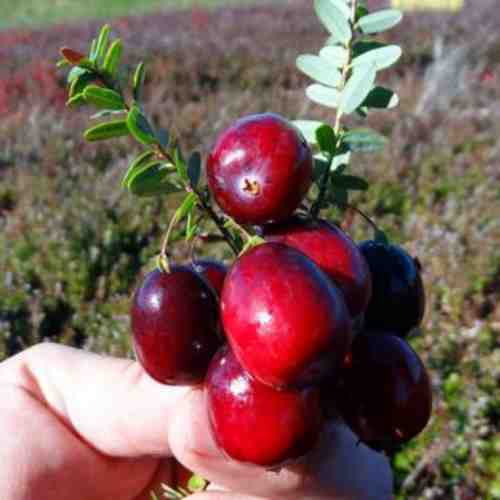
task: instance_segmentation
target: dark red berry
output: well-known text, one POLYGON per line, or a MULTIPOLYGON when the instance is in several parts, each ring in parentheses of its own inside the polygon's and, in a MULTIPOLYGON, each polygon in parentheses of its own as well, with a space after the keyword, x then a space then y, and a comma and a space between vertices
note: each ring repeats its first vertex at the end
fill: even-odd
POLYGON ((375 330, 388 330, 404 337, 414 328, 420 325, 424 315, 425 307, 425 295, 418 262, 409 255, 400 247, 390 244, 386 244, 368 240, 360 245, 360 249, 365 258, 371 271, 373 288, 371 301, 370 301, 365 315, 366 327, 375 330))
POLYGON ((236 261, 225 280, 221 301, 221 313, 225 333, 238 360, 250 374, 262 382, 275 387, 307 384, 320 379, 337 368, 348 351, 351 340, 351 320, 341 292, 312 261, 299 251, 279 243, 266 243, 250 250, 236 261))
POLYGON ((321 415, 318 389, 314 388, 299 390, 276 390, 253 379, 242 367, 229 349, 223 347, 210 364, 206 382, 207 402, 210 422, 215 440, 224 452, 230 457, 236 460, 271 467, 306 454, 316 443, 321 427, 321 415))
POLYGON ((138 359, 148 374, 159 382, 167 384, 193 384, 202 382, 211 359, 221 344, 218 328, 219 323, 217 299, 213 290, 197 273, 186 267, 174 266, 169 274, 156 269, 148 274, 134 297, 131 312, 131 316, 134 348, 138 359))
POLYGON ((346 360, 342 374, 342 382, 337 397, 338 407, 347 423, 363 442, 377 449, 383 449, 404 443, 418 434, 424 429, 430 418, 432 406, 432 392, 429 377, 423 363, 413 349, 402 339, 394 335, 384 334, 372 335, 368 332, 357 337, 353 343, 350 355, 346 360))
POLYGON ((364 257, 349 236, 336 226, 324 220, 307 220, 295 217, 285 223, 276 225, 268 225, 264 227, 264 233, 266 240, 280 242, 300 250, 318 265, 339 287, 343 292, 347 306, 352 316, 356 317, 366 309, 371 296, 372 285, 370 272, 364 257))
POLYGON ((212 286, 219 296, 220 296, 227 271, 227 267, 222 262, 206 259, 199 259, 192 262, 192 268, 199 274, 208 281, 208 283, 212 286))
POLYGON ((223 210, 237 221, 244 224, 261 224, 267 222, 281 220, 289 216, 298 206, 306 194, 311 184, 312 176, 312 155, 310 149, 298 130, 285 119, 277 114, 266 113, 246 117, 237 121, 219 137, 208 159, 207 168, 208 183, 216 201, 223 210))

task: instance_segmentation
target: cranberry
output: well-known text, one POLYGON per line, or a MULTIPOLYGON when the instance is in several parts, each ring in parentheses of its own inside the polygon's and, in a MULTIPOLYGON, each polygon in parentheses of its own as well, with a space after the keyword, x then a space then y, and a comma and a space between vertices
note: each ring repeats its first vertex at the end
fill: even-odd
POLYGON ((199 274, 208 281, 208 283, 212 286, 219 296, 220 296, 227 271, 227 267, 221 262, 214 260, 204 259, 200 259, 193 262, 191 267, 199 274))
POLYGON ((148 274, 140 288, 136 291, 133 301, 131 315, 134 348, 139 361, 149 375, 161 383, 170 384, 194 384, 202 381, 212 357, 221 343, 218 334, 219 321, 217 300, 214 291, 196 272, 184 266, 173 266, 170 273, 155 270, 148 274))
POLYGON ((422 322, 425 309, 425 295, 418 262, 409 255, 400 247, 390 244, 386 244, 368 240, 360 245, 360 249, 367 261, 372 275, 373 288, 372 297, 365 315, 366 327, 372 329, 389 330, 403 337, 422 322))
POLYGON ((285 223, 277 225, 268 225, 263 228, 266 240, 280 242, 293 247, 301 251, 311 259, 337 284, 344 294, 346 303, 352 316, 356 317, 366 309, 371 296, 371 275, 365 259, 354 242, 338 227, 324 220, 307 220, 295 217, 285 223))
POLYGON ((299 251, 279 243, 266 243, 250 250, 236 261, 225 280, 221 301, 221 312, 224 329, 236 357, 249 373, 262 382, 275 387, 307 384, 319 380, 336 369, 340 365, 348 350, 351 340, 351 320, 341 292, 311 260, 299 251))
POLYGON ((384 333, 376 335, 365 333, 355 338, 350 355, 346 359, 342 376, 342 383, 337 398, 338 407, 347 423, 363 442, 377 449, 383 449, 404 443, 421 432, 429 421, 432 407, 432 393, 429 377, 421 360, 412 348, 400 337, 384 333))
POLYGON ((301 456, 308 452, 316 443, 321 427, 321 415, 318 389, 288 390, 278 391, 255 380, 244 370, 230 350, 224 347, 215 357, 209 368, 206 381, 207 402, 210 422, 215 440, 224 452, 230 457, 236 460, 270 467, 301 456))
POLYGON ((312 154, 306 142, 295 127, 282 117, 275 114, 267 114, 252 115, 239 120, 223 133, 218 139, 208 158, 207 169, 208 184, 215 199, 222 209, 239 223, 248 224, 258 224, 285 219, 297 208, 309 189, 312 179, 312 154))

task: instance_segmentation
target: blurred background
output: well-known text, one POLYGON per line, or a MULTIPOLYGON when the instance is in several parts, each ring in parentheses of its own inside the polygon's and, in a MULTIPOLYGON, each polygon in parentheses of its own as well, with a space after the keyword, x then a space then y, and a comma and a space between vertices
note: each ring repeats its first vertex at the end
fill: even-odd
MULTIPOLYGON (((293 67, 297 54, 318 51, 327 36, 314 16, 311 1, 163 0, 85 0, 0 0, 0 305, 0 361, 39 341, 50 340, 120 356, 130 356, 128 306, 134 287, 157 253, 169 219, 171 200, 134 198, 119 188, 120 178, 140 148, 129 139, 100 144, 86 144, 81 135, 93 110, 66 109, 65 71, 56 69, 59 47, 66 45, 85 51, 104 20, 111 23, 115 34, 124 38, 128 68, 145 58, 148 67, 146 109, 158 124, 176 131, 187 149, 199 148, 206 154, 218 132, 241 115, 272 110, 291 118, 333 119, 330 113, 306 100, 303 92, 308 81, 293 67)), ((406 11, 404 23, 381 38, 403 45, 402 62, 381 76, 402 98, 399 110, 370 115, 369 125, 392 139, 380 156, 355 156, 351 169, 372 181, 370 191, 355 196, 352 202, 370 214, 392 238, 421 260, 427 293, 427 310, 422 335, 411 341, 431 371, 435 396, 434 416, 425 432, 393 457, 398 499, 500 499, 500 154, 500 10, 497 0, 393 0, 392 4, 406 11)), ((371 236, 365 222, 346 216, 342 225, 357 241, 371 236)), ((179 244, 176 258, 185 259, 186 249, 179 244)), ((372 6, 389 5, 391 1, 373 1, 372 6)))

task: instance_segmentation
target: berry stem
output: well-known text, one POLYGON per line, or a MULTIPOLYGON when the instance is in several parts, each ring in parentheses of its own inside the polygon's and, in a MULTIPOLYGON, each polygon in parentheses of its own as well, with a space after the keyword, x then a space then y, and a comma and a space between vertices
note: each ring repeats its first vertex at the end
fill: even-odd
POLYGON ((178 221, 177 213, 176 211, 170 221, 169 226, 165 235, 162 245, 160 254, 158 260, 158 267, 164 272, 168 274, 170 273, 170 266, 168 258, 168 254, 167 249, 168 249, 168 245, 172 232, 176 225, 178 221))

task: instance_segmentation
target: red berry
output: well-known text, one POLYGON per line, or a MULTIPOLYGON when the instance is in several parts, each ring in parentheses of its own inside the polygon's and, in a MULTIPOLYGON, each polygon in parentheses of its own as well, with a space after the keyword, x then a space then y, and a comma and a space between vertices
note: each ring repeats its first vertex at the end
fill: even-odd
POLYGON ((365 315, 366 327, 375 330, 388 330, 404 337, 414 328, 420 325, 424 315, 425 307, 425 294, 418 263, 400 247, 368 240, 360 245, 360 249, 366 260, 371 271, 373 287, 372 297, 365 315))
POLYGON ((220 296, 227 271, 227 267, 221 262, 205 259, 200 259, 193 262, 191 267, 199 274, 208 281, 208 283, 212 286, 219 296, 220 296))
POLYGON ((224 452, 233 459, 265 466, 275 466, 287 460, 297 458, 308 452, 316 443, 321 427, 321 415, 318 389, 288 390, 278 391, 255 380, 244 370, 230 350, 223 347, 210 364, 206 382, 207 402, 210 422, 215 440, 224 452))
POLYGON ((202 381, 212 357, 221 344, 218 328, 219 323, 217 299, 213 290, 197 273, 186 267, 174 266, 169 274, 156 269, 149 274, 136 292, 133 301, 131 315, 134 348, 138 359, 148 374, 159 382, 167 384, 194 384, 202 381))
POLYGON ((338 367, 348 351, 351 340, 351 321, 341 292, 312 261, 299 251, 279 243, 266 243, 250 250, 236 261, 225 280, 221 301, 222 318, 224 329, 235 355, 247 371, 261 382, 276 387, 307 384, 323 378, 338 367))
POLYGON ((252 115, 239 120, 219 137, 208 159, 207 168, 208 183, 216 201, 225 212, 241 224, 261 224, 267 222, 281 220, 287 217, 297 208, 309 189, 312 179, 312 154, 306 142, 298 130, 285 119, 275 114, 267 114, 252 115))
POLYGON ((402 339, 394 335, 386 334, 371 335, 365 333, 357 337, 353 343, 349 361, 345 363, 342 375, 342 382, 338 399, 338 406, 345 420, 362 441, 379 450, 408 441, 423 430, 430 418, 432 406, 432 392, 429 377, 423 363, 413 349, 402 339))
POLYGON ((346 233, 336 226, 324 220, 313 221, 295 217, 285 223, 277 225, 270 225, 263 227, 266 240, 280 242, 293 247, 304 253, 320 267, 339 287, 343 292, 347 306, 352 316, 356 317, 366 309, 371 296, 372 285, 370 272, 365 259, 356 245, 346 233))

